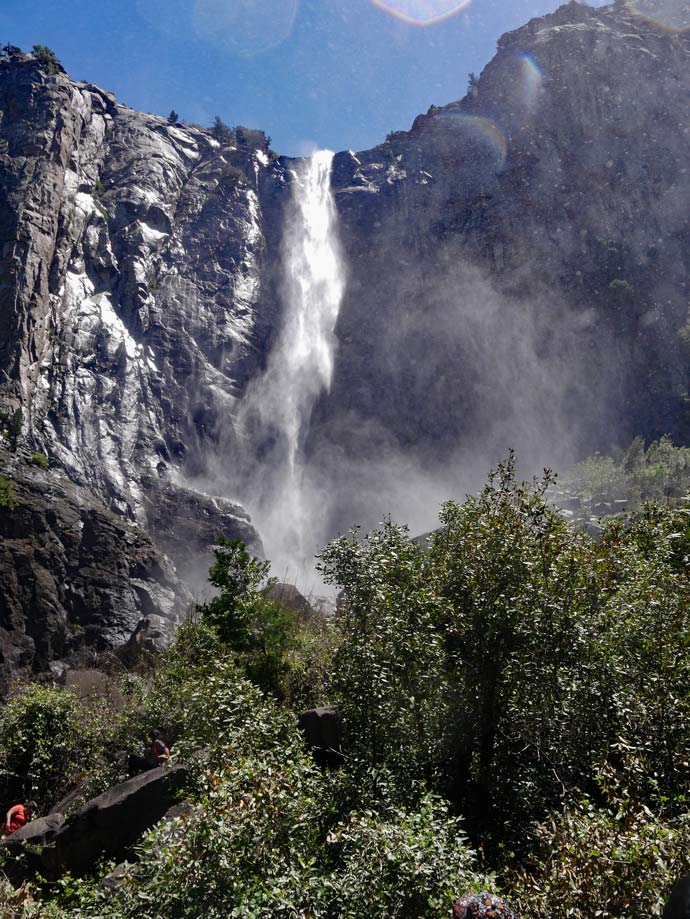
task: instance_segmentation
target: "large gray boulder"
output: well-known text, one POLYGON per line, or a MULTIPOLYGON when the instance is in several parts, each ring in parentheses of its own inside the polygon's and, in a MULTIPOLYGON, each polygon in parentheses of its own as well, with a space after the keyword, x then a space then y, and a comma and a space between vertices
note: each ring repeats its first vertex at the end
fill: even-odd
POLYGON ((59 873, 56 849, 54 844, 55 836, 64 827, 65 817, 60 813, 53 813, 32 821, 1 841, 0 852, 12 856, 14 860, 7 863, 4 867, 10 877, 17 878, 38 873, 46 877, 52 877, 59 873))
POLYGON ((120 859, 143 833, 163 818, 176 803, 176 797, 187 781, 188 773, 184 765, 161 766, 115 786, 87 803, 68 819, 61 814, 50 814, 25 826, 2 842, 0 849, 17 858, 9 867, 12 877, 25 877, 38 872, 51 881, 67 871, 78 877, 88 872, 101 857, 120 859))
POLYGON ((99 857, 118 858, 148 829, 160 820, 174 803, 178 792, 184 787, 188 777, 187 769, 180 764, 171 767, 163 766, 132 778, 112 788, 86 804, 72 816, 56 834, 54 841, 60 867, 76 875, 81 875, 88 871, 99 857))

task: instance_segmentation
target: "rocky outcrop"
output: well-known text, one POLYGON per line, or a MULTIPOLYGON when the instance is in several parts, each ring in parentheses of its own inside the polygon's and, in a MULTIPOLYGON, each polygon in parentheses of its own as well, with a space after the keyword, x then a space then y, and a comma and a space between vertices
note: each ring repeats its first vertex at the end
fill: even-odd
POLYGON ((312 750, 315 760, 319 765, 334 768, 342 764, 342 721, 336 708, 330 707, 320 707, 303 712, 299 718, 299 727, 303 734, 308 747, 312 750))
POLYGON ((68 665, 77 666, 104 651, 123 645, 137 628, 143 615, 156 616, 161 624, 157 647, 168 643, 191 598, 169 564, 137 527, 107 509, 90 489, 74 484, 56 470, 16 463, 12 468, 13 497, 10 506, 0 506, 0 691, 5 691, 12 677, 23 677, 52 668, 56 673, 68 665))
POLYGON ((333 176, 350 281, 339 319, 335 379, 311 427, 313 467, 336 495, 335 527, 348 520, 375 523, 388 506, 404 507, 409 521, 421 490, 429 502, 475 487, 489 465, 514 446, 526 468, 563 467, 578 457, 643 434, 650 439, 669 431, 678 441, 688 438, 688 286, 690 282, 690 185, 685 128, 690 77, 690 34, 669 32, 620 3, 596 9, 575 1, 500 38, 497 54, 461 101, 428 110, 408 131, 394 132, 378 148, 336 155, 333 176))
POLYGON ((269 209, 279 207, 284 174, 260 132, 218 142, 211 134, 129 110, 96 86, 72 81, 64 74, 46 75, 31 54, 0 59, 0 445, 25 457, 35 450, 49 458, 51 468, 44 477, 25 476, 15 455, 0 460, 0 473, 16 479, 14 510, 2 515, 4 557, 0 561, 0 615, 5 634, 3 672, 21 672, 67 654, 75 643, 104 648, 125 642, 143 616, 155 620, 163 633, 191 598, 162 553, 168 553, 194 592, 202 590, 216 535, 240 536, 260 555, 262 546, 242 507, 212 493, 223 467, 211 468, 220 429, 231 427, 235 402, 263 352, 275 311, 265 253, 271 236, 262 227, 262 198, 269 209), (160 539, 157 553, 143 532, 160 539), (203 472, 203 488, 193 485, 203 472))
POLYGON ((2 849, 16 860, 9 865, 10 873, 18 878, 37 872, 52 881, 67 871, 78 877, 90 870, 100 858, 121 858, 142 834, 165 816, 174 807, 171 817, 181 812, 175 804, 176 795, 184 786, 188 777, 187 769, 180 765, 160 767, 123 782, 87 803, 66 820, 62 814, 50 814, 23 827, 2 842, 2 849))

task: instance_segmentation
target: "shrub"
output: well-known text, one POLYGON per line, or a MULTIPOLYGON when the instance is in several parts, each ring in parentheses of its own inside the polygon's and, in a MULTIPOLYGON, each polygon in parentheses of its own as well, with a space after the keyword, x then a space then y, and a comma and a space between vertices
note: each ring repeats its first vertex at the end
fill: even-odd
POLYGON ((13 509, 14 505, 14 485, 12 481, 0 473, 0 508, 13 509))
POLYGON ((333 666, 333 687, 345 726, 348 752, 362 765, 387 766, 404 782, 434 777, 442 757, 445 738, 444 724, 450 716, 445 675, 445 641, 441 630, 443 607, 427 578, 428 559, 426 553, 410 539, 407 529, 389 522, 360 541, 356 531, 331 543, 320 555, 319 567, 327 583, 336 584, 345 594, 335 624, 341 635, 333 666))
POLYGON ((33 46, 33 52, 42 69, 46 74, 53 75, 59 73, 66 73, 54 52, 47 46, 37 44, 33 46))
POLYGON ((594 916, 604 919, 637 919, 641 916, 658 916, 674 882, 690 870, 690 816, 685 813, 675 819, 666 819, 654 813, 619 784, 620 777, 608 773, 599 774, 609 788, 606 805, 597 807, 589 799, 582 799, 562 814, 556 814, 537 829, 538 849, 530 860, 531 868, 514 871, 507 879, 518 914, 525 919, 587 919, 594 916))
POLYGON ((368 919, 373 916, 385 916, 391 919, 416 919, 424 916, 435 917, 447 915, 454 900, 463 892, 480 890, 494 879, 477 875, 474 853, 468 848, 458 820, 450 816, 444 803, 432 795, 425 795, 412 811, 403 809, 382 814, 369 811, 353 813, 329 838, 340 850, 340 864, 334 879, 337 892, 337 908, 331 915, 368 919))
POLYGON ((16 801, 34 798, 41 811, 45 811, 79 780, 86 776, 98 760, 102 751, 101 725, 108 722, 104 712, 87 708, 69 691, 51 685, 30 684, 13 688, 0 715, 0 778, 6 799, 16 801))
POLYGON ((236 136, 232 129, 216 114, 211 130, 212 136, 224 146, 233 146, 236 142, 236 136))
POLYGON ((44 453, 39 452, 35 452, 31 454, 30 461, 32 464, 44 469, 48 467, 48 460, 44 453))

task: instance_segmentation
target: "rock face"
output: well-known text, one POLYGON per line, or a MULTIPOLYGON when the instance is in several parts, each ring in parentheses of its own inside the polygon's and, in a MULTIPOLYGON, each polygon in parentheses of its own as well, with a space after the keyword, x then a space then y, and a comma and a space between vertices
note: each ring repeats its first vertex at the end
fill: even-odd
POLYGON ((210 134, 130 111, 97 87, 70 81, 66 74, 46 75, 30 54, 0 59, 0 427, 9 453, 41 452, 50 460, 50 471, 41 481, 14 456, 0 463, 0 471, 16 480, 13 510, 2 514, 3 555, 0 565, 0 620, 5 636, 2 665, 5 673, 43 668, 52 657, 64 655, 82 633, 86 644, 102 649, 124 643, 142 617, 154 617, 163 634, 192 598, 168 562, 141 533, 150 531, 196 593, 204 582, 216 534, 242 538, 260 555, 261 543, 241 506, 206 492, 221 429, 232 425, 233 407, 263 351, 275 310, 264 254, 271 240, 262 225, 262 197, 270 210, 284 182, 284 173, 259 132, 217 142, 210 134), (204 487, 196 490, 192 480, 204 473, 204 487))
POLYGON ((124 644, 136 629, 142 615, 156 615, 163 625, 157 647, 169 640, 191 597, 168 561, 158 553, 147 536, 123 518, 108 510, 90 489, 74 484, 56 471, 16 465, 12 474, 14 492, 13 507, 0 507, 0 692, 5 691, 12 677, 28 677, 32 672, 46 670, 58 661, 73 665, 96 653, 124 644))
POLYGON ((431 477, 448 478, 446 495, 476 487, 473 469, 481 474, 512 446, 528 469, 555 464, 557 468, 593 451, 628 442, 641 433, 651 439, 669 431, 678 440, 688 439, 688 351, 684 329, 688 320, 690 180, 686 126, 690 71, 690 33, 673 34, 632 13, 623 2, 595 10, 575 1, 500 38, 498 52, 462 100, 418 116, 410 132, 397 132, 373 150, 337 154, 333 176, 350 279, 338 326, 339 345, 332 391, 322 400, 310 434, 315 468, 331 483, 341 470, 334 520, 370 520, 369 507, 410 506, 431 477))
POLYGON ((303 712, 299 718, 299 726, 304 735, 307 745, 312 749, 316 762, 321 766, 336 767, 342 764, 342 723, 338 711, 332 707, 321 707, 303 712))
MULTIPOLYGON (((337 154, 332 173, 349 282, 338 323, 333 386, 316 407, 306 448, 326 527, 313 544, 354 523, 375 523, 389 511, 421 528, 410 509, 474 487, 472 470, 484 471, 513 445, 527 467, 566 461, 638 435, 688 437, 690 184, 685 126, 690 88, 690 35, 666 31, 619 2, 598 10, 574 2, 501 38, 497 54, 462 100, 431 110, 372 150, 337 154)), ((4 674, 43 667, 78 644, 102 648, 122 644, 144 617, 135 645, 163 637, 189 599, 162 553, 167 554, 194 595, 202 595, 214 536, 241 537, 259 554, 261 543, 241 505, 231 462, 235 417, 248 383, 263 367, 281 324, 281 238, 292 164, 273 155, 260 131, 210 132, 134 112, 97 87, 46 73, 30 54, 0 58, 0 404, 3 453, 0 472, 17 480, 14 511, 1 514, 0 604, 4 674), (43 479, 26 463, 32 451, 46 454, 50 465, 43 479)))
POLYGON ((689 919, 690 915, 690 874, 678 880, 673 887, 663 910, 662 919, 689 919))

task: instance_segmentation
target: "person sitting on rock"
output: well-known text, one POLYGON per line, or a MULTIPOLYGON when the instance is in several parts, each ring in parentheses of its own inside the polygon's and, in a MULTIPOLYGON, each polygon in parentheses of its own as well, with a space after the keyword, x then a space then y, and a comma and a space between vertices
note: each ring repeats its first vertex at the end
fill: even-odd
POLYGON ((159 731, 153 730, 148 735, 149 742, 144 757, 134 754, 130 754, 129 759, 129 771, 131 775, 156 768, 166 763, 170 755, 170 751, 163 739, 162 735, 159 731))
POLYGON ((31 821, 33 813, 37 810, 36 805, 32 800, 27 802, 16 804, 8 810, 2 832, 5 837, 10 835, 31 821))
POLYGON ((150 747, 147 754, 151 765, 149 768, 154 768, 165 764, 170 756, 170 751, 163 739, 162 734, 158 731, 151 731, 149 734, 150 747))
POLYGON ((467 894, 456 900, 453 906, 453 919, 480 919, 484 917, 492 919, 516 919, 515 915, 502 898, 487 892, 482 892, 478 894, 467 894))

